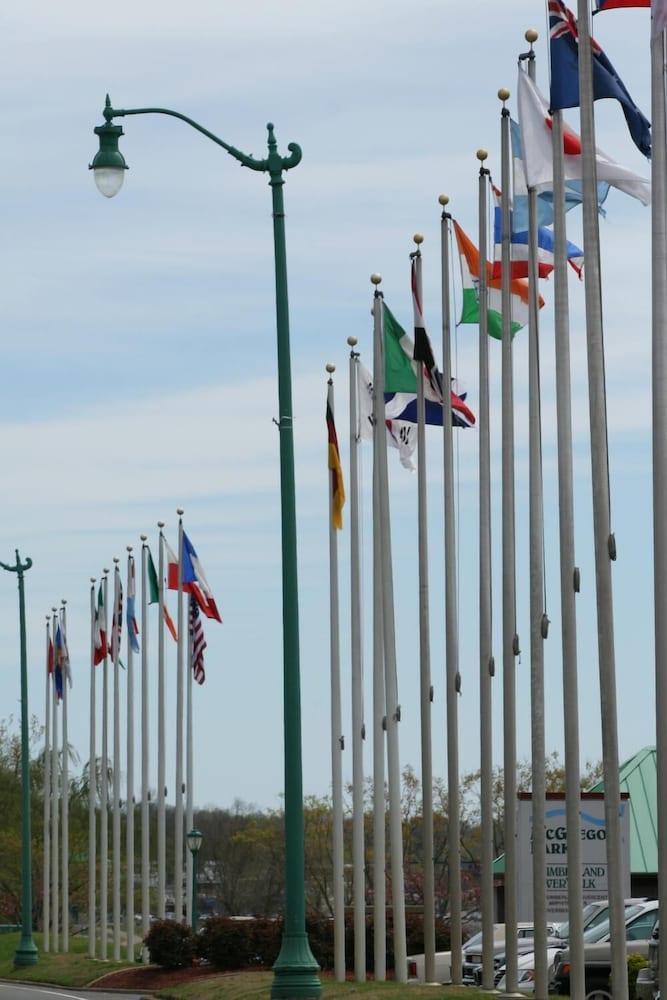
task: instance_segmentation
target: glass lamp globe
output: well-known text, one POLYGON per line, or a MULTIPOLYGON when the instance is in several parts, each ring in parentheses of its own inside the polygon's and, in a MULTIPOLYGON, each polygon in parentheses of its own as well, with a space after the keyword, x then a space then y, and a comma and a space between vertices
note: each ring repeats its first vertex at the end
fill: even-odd
POLYGON ((196 829, 192 829, 187 835, 186 839, 190 850, 193 853, 197 853, 200 849, 203 838, 202 833, 196 829))
POLYGON ((102 167, 95 167, 93 171, 95 183, 98 189, 102 195, 108 198, 114 197, 120 190, 123 184, 125 171, 124 168, 104 166, 102 167))

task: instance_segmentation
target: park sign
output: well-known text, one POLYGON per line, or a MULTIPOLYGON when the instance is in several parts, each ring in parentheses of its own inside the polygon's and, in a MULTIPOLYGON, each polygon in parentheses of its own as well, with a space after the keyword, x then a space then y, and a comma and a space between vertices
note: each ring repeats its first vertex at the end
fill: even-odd
MULTIPOLYGON (((606 829, 603 792, 582 792, 580 803, 580 823, 577 833, 581 842, 581 874, 584 905, 608 898, 606 843, 606 829)), ((546 837, 546 881, 547 917, 549 921, 562 921, 568 919, 568 835, 564 793, 547 793, 545 815, 546 837)), ((517 836, 518 864, 518 920, 533 921, 532 802, 531 793, 518 793, 517 836)), ((629 824, 629 795, 621 792, 620 814, 623 869, 623 889, 625 897, 630 897, 629 824)))

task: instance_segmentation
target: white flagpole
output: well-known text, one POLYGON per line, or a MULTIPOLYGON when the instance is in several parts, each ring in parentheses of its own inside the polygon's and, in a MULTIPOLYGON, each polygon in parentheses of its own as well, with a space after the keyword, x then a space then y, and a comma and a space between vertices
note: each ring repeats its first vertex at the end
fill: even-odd
POLYGON ((487 260, 487 204, 489 171, 484 165, 488 155, 486 150, 479 149, 476 155, 480 164, 478 193, 479 257, 479 405, 478 425, 479 429, 479 599, 480 755, 480 802, 482 950, 482 988, 487 991, 494 990, 494 982, 493 801, 492 681, 495 671, 492 649, 492 567, 491 542, 490 427, 489 356, 487 274, 485 265, 487 260))
POLYGON ((158 574, 159 602, 158 627, 158 716, 157 720, 158 736, 157 761, 157 865, 158 879, 157 912, 159 919, 165 919, 166 871, 166 779, 165 756, 166 752, 165 685, 164 602, 164 555, 163 534, 164 522, 160 521, 158 523, 159 533, 158 574))
MULTIPOLYGON (((578 830, 580 822, 580 770, 579 725, 576 614, 576 593, 578 589, 578 571, 575 564, 571 395, 569 308, 568 291, 563 132, 562 111, 554 111, 552 117, 554 234, 554 296, 559 502, 561 624, 562 640, 566 810, 566 829, 578 830)), ((584 943, 583 938, 583 890, 581 878, 568 878, 568 900, 570 971, 570 992, 574 1000, 583 1000, 585 993, 584 943)), ((575 836, 568 840, 568 869, 573 872, 582 872, 582 851, 580 838, 575 836)))
MULTIPOLYGON (((529 574, 530 608, 532 825, 533 912, 535 956, 535 998, 546 998, 548 994, 546 864, 546 804, 544 682, 544 641, 547 637, 548 625, 545 604, 544 577, 544 539, 539 336, 539 292, 537 192, 533 186, 528 192, 529 240, 529 315, 528 338, 529 394, 529 574)), ((530 46, 527 60, 528 76, 535 83, 536 66, 533 46, 539 34, 530 28, 524 35, 530 46)))
POLYGON ((381 293, 376 289, 374 300, 374 411, 380 504, 380 523, 382 559, 382 583, 385 683, 389 800, 390 847, 395 978, 396 982, 407 983, 405 907, 402 840, 401 785, 398 728, 400 717, 397 686, 391 536, 389 513, 387 447, 385 424, 384 389, 383 301, 381 293))
MULTIPOLYGON (((653 30, 651 41, 652 140, 652 372, 653 450, 655 672, 656 680, 656 747, 658 819, 658 860, 660 912, 660 924, 667 927, 667 739, 667 624, 665 620, 667 564, 667 535, 663 521, 667 502, 667 352, 664 333, 667 328, 667 201, 666 178, 667 169, 665 109, 665 32, 653 30)), ((667 934, 663 934, 659 946, 659 984, 667 991, 667 934)))
MULTIPOLYGON (((108 655, 105 655, 103 663, 102 711, 101 787, 100 796, 100 958, 106 962, 108 954, 108 775, 109 765, 108 742, 108 655)), ((102 586, 104 620, 102 624, 104 632, 107 637, 107 649, 108 647, 108 577, 109 569, 103 569, 102 586)))
MULTIPOLYGON (((141 775, 141 892, 142 938, 146 936, 150 928, 150 819, 149 796, 149 749, 150 743, 148 653, 148 623, 147 536, 142 534, 142 556, 141 561, 142 583, 141 630, 142 634, 141 651, 141 740, 142 752, 141 775)), ((143 948, 142 957, 144 962, 148 962, 148 951, 143 948)))
MULTIPOLYGON (((128 618, 127 625, 127 716, 126 721, 127 733, 126 818, 126 905, 127 961, 134 962, 134 885, 135 861, 134 838, 134 652, 130 636, 131 625, 128 618)), ((135 568, 131 545, 126 547, 128 553, 126 602, 129 607, 130 584, 136 595, 135 568)))
POLYGON ((52 607, 52 632, 54 644, 54 662, 53 685, 52 714, 52 741, 51 764, 52 768, 51 787, 52 792, 51 807, 51 831, 52 835, 51 856, 51 877, 52 949, 55 953, 59 952, 59 807, 60 784, 59 779, 59 760, 58 717, 57 711, 58 701, 55 682, 56 662, 55 642, 57 622, 57 608, 52 607))
MULTIPOLYGON (((333 473, 328 470, 329 516, 330 621, 330 665, 332 798, 333 892, 334 916, 334 973, 337 981, 344 982, 346 970, 345 953, 344 885, 343 803, 342 798, 342 758, 343 746, 340 669, 339 601, 338 596, 338 554, 337 529, 334 525, 333 473)), ((334 416, 334 396, 332 375, 336 365, 326 364, 326 370, 329 374, 327 393, 327 401, 332 420, 334 416)))
POLYGON ((50 949, 50 883, 51 875, 50 871, 51 825, 50 821, 51 809, 51 690, 53 682, 52 677, 48 670, 50 638, 50 615, 46 615, 46 671, 45 704, 44 751, 43 823, 43 950, 48 953, 50 949))
MULTIPOLYGON (((69 765, 68 730, 68 667, 66 663, 63 675, 63 712, 62 735, 62 837, 61 842, 62 894, 62 947, 64 952, 69 952, 69 765)), ((66 646, 66 600, 63 598, 60 616, 63 642, 66 646)))
POLYGON ((366 901, 364 814, 364 776, 363 753, 364 728, 363 709, 363 659, 361 617, 361 572, 359 510, 359 475, 358 356, 354 349, 358 340, 351 336, 346 339, 350 348, 349 388, 350 398, 350 504, 349 508, 351 585, 351 660, 352 726, 352 806, 353 891, 354 895, 354 959, 355 981, 362 982, 366 981, 366 901))
MULTIPOLYGON (((187 659, 186 665, 187 679, 186 729, 186 835, 194 828, 194 819, 193 782, 194 778, 193 753, 193 682, 192 659, 192 636, 190 632, 190 620, 189 611, 191 598, 188 596, 187 659)), ((193 916, 192 906, 193 884, 193 860, 192 853, 186 845, 186 921, 188 926, 192 926, 193 916)))
POLYGON ((112 904, 113 926, 113 961, 120 961, 121 957, 121 826, 120 805, 121 747, 120 728, 120 631, 117 621, 117 617, 120 599, 120 582, 119 559, 114 556, 114 598, 111 629, 113 669, 113 802, 112 821, 112 904))
POLYGON ((90 578, 91 585, 90 594, 91 632, 90 657, 90 701, 89 724, 89 763, 88 814, 89 826, 88 849, 88 956, 95 959, 96 953, 96 806, 97 786, 96 763, 96 669, 94 661, 95 655, 95 578, 90 578))
POLYGON ((504 755, 505 913, 506 969, 507 993, 516 993, 518 989, 516 805, 517 786, 516 775, 516 694, 515 659, 518 653, 518 637, 516 632, 515 523, 514 438, 513 355, 511 323, 510 242, 510 114, 505 105, 510 92, 501 88, 497 95, 503 103, 501 119, 502 252, 502 491, 502 567, 503 589, 503 715, 504 755))
MULTIPOLYGON (((433 802, 431 700, 432 696, 430 650, 427 504, 424 367, 420 360, 417 364, 418 508, 419 640, 420 682, 420 717, 422 790, 423 918, 425 983, 435 981, 435 902, 433 802)), ((420 247, 423 240, 422 234, 415 234, 414 239, 417 249, 414 255, 416 286, 418 305, 415 309, 415 324, 425 321, 416 311, 423 312, 422 264, 420 247)))
POLYGON ((183 919, 183 743, 183 724, 184 653, 185 632, 184 625, 184 605, 182 583, 183 545, 183 525, 182 518, 183 510, 179 508, 177 512, 179 517, 178 528, 178 593, 177 616, 178 641, 177 648, 176 725, 176 755, 174 837, 174 889, 175 911, 174 919, 181 923, 183 919))
MULTIPOLYGON (((377 427, 377 411, 374 386, 373 478, 372 497, 373 551, 373 790, 373 901, 374 951, 374 977, 376 981, 385 981, 386 975, 386 802, 385 777, 386 705, 385 691, 382 562, 382 542, 380 528, 381 511, 379 467, 379 433, 377 427)), ((383 414, 381 409, 380 426, 384 432, 383 414)), ((374 275, 376 285, 381 281, 380 275, 374 275)), ((374 346, 374 357, 377 352, 374 346)))
POLYGON ((445 559, 446 698, 447 720, 448 810, 448 852, 451 975, 453 984, 458 985, 462 980, 462 915, 460 837, 459 752, 458 721, 459 660, 456 548, 456 511, 455 507, 453 429, 449 403, 452 380, 451 347, 450 261, 450 216, 446 209, 449 200, 446 195, 440 195, 439 202, 442 207, 441 222, 441 292, 442 296, 443 406, 444 517, 445 559))
POLYGON ((609 910, 611 938, 611 970, 615 1000, 627 1000, 628 992, 621 836, 619 811, 620 799, 612 582, 611 563, 615 556, 615 541, 611 529, 611 521, 604 360, 600 254, 598 215, 592 64, 588 0, 578 0, 580 118, 582 157, 584 250, 585 256, 585 292, 593 500, 593 509, 602 739, 609 910))

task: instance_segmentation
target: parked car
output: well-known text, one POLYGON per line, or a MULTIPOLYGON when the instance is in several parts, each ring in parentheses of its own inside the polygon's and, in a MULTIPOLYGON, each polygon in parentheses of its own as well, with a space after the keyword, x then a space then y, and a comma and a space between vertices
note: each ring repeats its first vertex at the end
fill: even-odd
MULTIPOLYGON (((607 899, 589 903, 584 907, 582 917, 582 928, 584 932, 608 919, 609 904, 607 899)), ((554 936, 567 941, 569 937, 569 921, 565 921, 555 926, 554 936)), ((626 909, 631 906, 648 901, 646 897, 637 897, 624 900, 626 909)))
MULTIPOLYGON (((518 967, 518 990, 524 993, 533 994, 535 989, 535 961, 533 952, 528 952, 519 956, 518 967)), ((547 948, 547 955, 549 978, 552 979, 554 962, 561 949, 558 945, 547 948)), ((505 969, 504 964, 494 979, 495 988, 502 992, 506 991, 505 969)))
MULTIPOLYGON (((585 931, 584 938, 585 985, 587 995, 594 990, 608 991, 609 979, 611 971, 611 949, 609 919, 585 931)), ((626 907, 626 941, 628 945, 628 951, 648 957, 649 944, 658 916, 658 902, 653 900, 626 907)), ((564 995, 570 995, 570 973, 569 952, 566 948, 557 955, 554 968, 553 987, 555 992, 564 995)))
MULTIPOLYGON (((480 943, 474 947, 467 945, 464 951, 463 982, 467 984, 481 985, 482 979, 482 951, 480 934, 480 943)), ((527 922, 519 922, 517 926, 517 946, 518 954, 533 953, 534 924, 527 922)), ((503 929, 502 939, 494 940, 494 979, 499 978, 499 970, 504 966, 506 948, 505 944, 504 925, 500 925, 503 929)), ((556 948, 560 944, 559 939, 552 937, 555 924, 547 924, 548 944, 556 948)))
MULTIPOLYGON (((435 982, 443 984, 451 983, 451 951, 436 952, 435 959, 435 982)), ((416 955, 408 956, 407 961, 409 982, 421 983, 425 981, 425 957, 423 953, 416 955)), ((481 948, 482 940, 482 934, 479 932, 465 942, 463 952, 465 962, 465 954, 468 948, 481 948)), ((505 929, 504 924, 494 924, 494 942, 504 942, 505 929)))

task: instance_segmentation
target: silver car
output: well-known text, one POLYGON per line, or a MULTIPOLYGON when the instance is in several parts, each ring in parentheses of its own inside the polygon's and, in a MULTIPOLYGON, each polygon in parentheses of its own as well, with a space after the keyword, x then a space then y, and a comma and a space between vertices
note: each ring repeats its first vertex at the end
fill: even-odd
MULTIPOLYGON (((606 920, 585 932, 584 937, 585 985, 587 995, 598 990, 608 995, 611 970, 611 949, 609 921, 606 920)), ((626 940, 629 953, 638 954, 648 958, 649 943, 658 917, 658 901, 647 901, 626 908, 626 940)), ((556 956, 553 985, 556 993, 570 995, 570 971, 569 952, 566 948, 556 956)))

